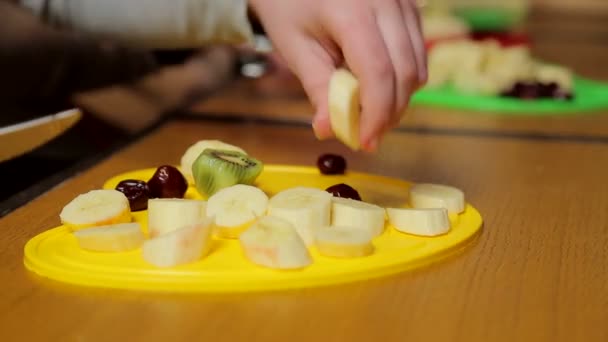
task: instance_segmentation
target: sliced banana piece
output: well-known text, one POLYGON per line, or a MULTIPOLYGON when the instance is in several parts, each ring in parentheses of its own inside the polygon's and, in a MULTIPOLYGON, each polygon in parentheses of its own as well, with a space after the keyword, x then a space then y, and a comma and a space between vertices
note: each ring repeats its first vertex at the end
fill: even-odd
POLYGON ((192 169, 192 166, 194 162, 205 149, 212 149, 233 151, 237 151, 242 153, 247 154, 243 149, 237 146, 232 145, 219 140, 200 140, 192 145, 186 150, 181 159, 181 171, 184 175, 190 184, 193 185, 194 181, 192 169))
POLYGON ((284 219, 266 216, 259 219, 248 229, 240 235, 239 240, 245 255, 252 263, 262 266, 274 269, 297 269, 307 267, 313 262, 306 246, 292 224, 284 219))
POLYGON ((167 233, 145 241, 142 248, 142 255, 144 260, 149 263, 158 267, 172 267, 197 261, 209 253, 211 244, 211 230, 212 219, 206 218, 197 223, 180 228, 167 233))
POLYGON ((332 197, 331 226, 358 226, 370 231, 373 237, 377 237, 383 233, 385 225, 386 213, 385 209, 376 205, 356 200, 346 198, 332 197))
POLYGON ((500 91, 505 91, 513 87, 516 82, 533 80, 534 74, 534 63, 529 48, 520 46, 502 48, 500 47, 489 49, 487 53, 486 62, 484 68, 484 72, 494 80, 500 91))
POLYGON ((360 150, 360 132, 359 128, 360 116, 359 82, 351 72, 345 69, 338 69, 332 75, 329 85, 329 94, 328 98, 330 122, 334 133, 337 138, 353 150, 360 150))
POLYGON ((132 218, 128 200, 123 193, 116 190, 102 189, 104 190, 93 190, 77 196, 65 206, 63 208, 60 214, 60 219, 62 223, 74 231, 81 229, 97 226, 131 222, 132 218))
POLYGON ((374 248, 372 243, 373 235, 370 230, 359 226, 327 226, 315 230, 315 245, 320 254, 331 257, 342 258, 351 258, 367 256, 373 254, 374 248))
POLYGON ((260 189, 254 186, 239 184, 222 189, 209 198, 207 209, 207 215, 215 219, 216 232, 220 237, 229 238, 238 238, 241 233, 245 230, 259 217, 263 216, 267 211, 269 199, 267 195, 260 189))
POLYGON ((82 249, 101 252, 121 252, 133 250, 141 247, 145 239, 139 223, 135 222, 131 223, 126 223, 103 226, 75 231, 74 235, 77 239, 79 245, 82 249))
POLYGON ((542 64, 539 63, 536 67, 535 74, 537 80, 542 83, 555 83, 562 89, 567 91, 571 91, 573 87, 573 79, 571 70, 567 68, 560 66, 556 65, 542 64))
POLYGON ((447 233, 450 229, 450 221, 447 210, 443 208, 423 209, 386 208, 390 224, 395 227, 398 231, 414 235, 425 236, 435 236, 447 233))
POLYGON ((302 238, 306 245, 311 246, 314 242, 314 229, 321 227, 330 225, 331 205, 332 195, 325 191, 316 188, 302 187, 295 187, 279 192, 269 200, 268 215, 285 219, 293 225, 302 238))
POLYGON ((173 231, 182 227, 192 225, 198 222, 202 219, 206 217, 206 202, 200 200, 182 199, 169 199, 160 198, 148 200, 148 232, 150 237, 153 238, 173 231))
POLYGON ((462 69, 455 72, 453 76, 453 84, 458 90, 464 94, 476 94, 492 96, 499 94, 501 90, 503 90, 505 86, 503 81, 499 78, 487 73, 479 71, 469 71, 462 69))
POLYGON ((457 214, 462 213, 465 209, 465 200, 463 191, 457 188, 451 186, 436 184, 421 183, 410 186, 409 195, 410 205, 414 208, 446 208, 450 214, 457 214))

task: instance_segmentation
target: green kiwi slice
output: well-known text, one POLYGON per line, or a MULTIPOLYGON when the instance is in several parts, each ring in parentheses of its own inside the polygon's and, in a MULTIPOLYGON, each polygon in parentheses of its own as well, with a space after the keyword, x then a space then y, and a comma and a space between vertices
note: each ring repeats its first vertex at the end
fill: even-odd
POLYGON ((208 148, 203 151, 194 162, 192 168, 193 177, 195 182, 196 189, 202 196, 207 198, 222 189, 237 184, 244 184, 251 185, 257 178, 263 170, 263 163, 260 161, 246 154, 240 152, 227 150, 213 149, 208 148))

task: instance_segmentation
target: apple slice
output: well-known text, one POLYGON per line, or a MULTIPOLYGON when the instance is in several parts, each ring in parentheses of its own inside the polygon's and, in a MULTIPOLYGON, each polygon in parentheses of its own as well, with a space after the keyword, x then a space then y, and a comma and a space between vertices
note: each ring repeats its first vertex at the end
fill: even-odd
POLYGON ((73 231, 90 227, 131 222, 132 218, 128 199, 123 193, 116 190, 111 190, 93 190, 77 196, 64 207, 60 214, 61 222, 73 231))
POLYGON ((388 208, 386 208, 390 224, 394 226, 399 231, 413 235, 426 236, 435 236, 447 233, 450 229, 450 221, 447 210, 443 208, 423 209, 388 208))
POLYGON ((206 218, 197 223, 180 228, 151 239, 145 241, 142 248, 142 255, 144 260, 149 263, 158 267, 172 267, 197 261, 208 254, 211 246, 211 219, 206 218))
POLYGON ((328 95, 330 121, 332 129, 336 137, 346 145, 355 151, 360 149, 359 123, 360 119, 360 89, 359 82, 351 72, 345 69, 338 69, 332 74, 329 85, 329 97, 328 95))
POLYGON ((102 252, 121 252, 133 250, 138 248, 144 243, 144 235, 138 222, 126 223, 103 226, 85 229, 74 232, 74 235, 77 239, 79 246, 83 249, 102 252))
POLYGON ((179 199, 162 199, 158 198, 148 200, 148 234, 152 238, 165 234, 182 227, 192 225, 200 221, 206 217, 206 202, 201 200, 179 199))

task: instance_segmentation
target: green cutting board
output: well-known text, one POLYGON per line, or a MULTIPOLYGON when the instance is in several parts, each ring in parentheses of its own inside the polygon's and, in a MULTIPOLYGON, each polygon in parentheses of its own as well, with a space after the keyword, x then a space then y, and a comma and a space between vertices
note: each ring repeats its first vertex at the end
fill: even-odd
POLYGON ((449 87, 434 89, 423 88, 413 95, 411 104, 467 110, 489 112, 513 115, 567 115, 589 113, 608 109, 608 84, 577 77, 574 81, 574 99, 570 101, 547 99, 524 100, 515 98, 463 94, 449 87))

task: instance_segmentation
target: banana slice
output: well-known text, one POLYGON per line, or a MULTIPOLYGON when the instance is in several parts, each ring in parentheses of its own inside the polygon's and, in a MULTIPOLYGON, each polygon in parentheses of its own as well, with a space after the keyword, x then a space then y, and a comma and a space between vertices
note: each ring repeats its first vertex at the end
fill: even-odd
POLYGON ((366 229, 375 237, 380 235, 384 232, 386 214, 385 209, 376 205, 346 198, 332 197, 331 226, 358 226, 366 229))
POLYGON ((412 186, 411 185, 409 193, 410 205, 414 208, 446 208, 450 214, 457 214, 462 213, 465 209, 465 203, 464 194, 461 190, 451 186, 436 184, 416 184, 412 186))
POLYGON ((490 96, 494 96, 500 93, 505 87, 505 82, 501 80, 498 76, 491 75, 480 71, 469 71, 462 69, 455 72, 453 76, 453 85, 461 92, 465 94, 477 94, 490 96))
POLYGON ((429 78, 426 87, 432 88, 436 88, 451 82, 454 74, 464 62, 467 70, 476 70, 481 56, 478 51, 465 41, 458 40, 456 41, 442 42, 429 51, 428 60, 428 66, 429 78))
POLYGON ((280 192, 273 196, 269 202, 268 215, 285 219, 293 225, 307 246, 314 244, 314 236, 313 231, 317 228, 330 225, 331 205, 332 195, 325 191, 319 189, 306 187, 295 187, 280 192))
POLYGON ((337 138, 353 150, 360 150, 359 122, 360 114, 359 83, 352 73, 344 69, 338 69, 332 75, 329 85, 329 99, 328 97, 329 106, 330 122, 334 133, 337 138))
POLYGON ((535 74, 536 78, 539 82, 546 83, 556 83, 562 89, 568 91, 572 90, 573 86, 573 79, 571 70, 561 66, 545 64, 538 64, 536 67, 535 74))
POLYGON ((367 256, 373 254, 374 248, 372 243, 373 235, 370 230, 359 226, 327 226, 315 230, 315 245, 320 254, 331 257, 342 258, 351 258, 367 256))
POLYGON ((145 241, 142 248, 142 255, 144 260, 149 263, 158 267, 170 267, 197 261, 209 253, 211 244, 211 230, 212 219, 206 218, 193 225, 185 226, 154 238, 145 241))
POLYGON ((425 209, 413 209, 391 208, 386 208, 390 224, 394 226, 399 231, 410 234, 422 236, 435 236, 447 233, 450 229, 450 221, 447 210, 443 208, 425 209))
POLYGON ((131 222, 132 219, 128 199, 123 193, 116 190, 105 190, 92 190, 86 193, 79 195, 62 208, 60 215, 61 222, 73 231, 90 227, 131 222))
POLYGON ((252 263, 262 266, 275 269, 296 269, 303 268, 311 264, 312 260, 307 248, 300 236, 291 223, 280 218, 267 216, 261 218, 248 229, 240 235, 239 239, 245 255, 252 263))
POLYGON ((235 151, 247 154, 243 149, 237 146, 232 145, 219 140, 200 140, 192 145, 186 150, 181 159, 181 171, 191 185, 195 184, 193 176, 192 167, 194 162, 205 149, 213 149, 222 150, 235 151))
POLYGON ((533 68, 534 64, 528 48, 520 46, 504 48, 500 47, 487 48, 483 72, 487 79, 491 80, 494 95, 510 90, 516 82, 532 80, 533 76, 533 68))
POLYGON ((173 231, 182 227, 192 225, 198 222, 202 219, 206 217, 206 202, 200 200, 182 199, 171 199, 159 198, 148 200, 148 232, 150 237, 153 238, 173 231))
POLYGON ((126 223, 103 226, 76 231, 74 234, 77 239, 79 246, 83 249, 102 252, 120 252, 133 250, 138 248, 144 243, 144 236, 139 223, 126 223))
POLYGON ((207 215, 215 219, 216 232, 220 237, 229 238, 236 238, 254 222, 259 217, 265 215, 268 205, 268 196, 260 189, 254 186, 239 184, 222 189, 209 198, 207 209, 207 215))

